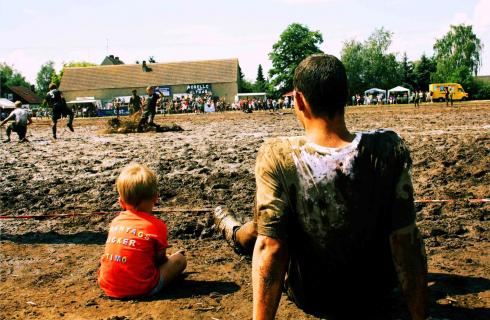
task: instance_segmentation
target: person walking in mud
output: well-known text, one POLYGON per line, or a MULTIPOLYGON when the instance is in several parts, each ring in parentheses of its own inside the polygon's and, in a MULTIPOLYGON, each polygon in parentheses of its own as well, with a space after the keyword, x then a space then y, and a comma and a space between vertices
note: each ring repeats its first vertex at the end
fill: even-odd
POLYGON ((414 106, 416 107, 420 107, 420 93, 417 91, 415 91, 414 94, 414 106))
POLYGON ((145 107, 138 125, 138 132, 142 132, 144 126, 151 126, 158 127, 154 122, 154 118, 156 114, 156 107, 158 102, 164 95, 159 92, 158 94, 154 92, 154 87, 150 86, 146 89, 148 96, 145 107))
POLYGON ((7 143, 11 141, 10 136, 12 131, 16 132, 19 138, 19 142, 28 142, 26 137, 27 131, 27 126, 32 123, 31 116, 28 111, 22 108, 22 103, 19 101, 15 101, 15 109, 11 112, 9 116, 4 119, 0 124, 0 127, 3 127, 4 124, 13 119, 13 121, 6 129, 6 133, 7 139, 3 142, 7 143))
POLYGON ((411 160, 409 152, 403 141, 395 132, 382 130, 352 133, 347 129, 344 118, 344 110, 348 95, 346 73, 343 64, 335 57, 324 54, 316 54, 304 59, 294 71, 294 99, 296 116, 305 129, 305 136, 276 138, 265 142, 258 152, 255 171, 256 185, 256 196, 253 221, 242 225, 228 209, 217 206, 214 215, 216 228, 238 252, 252 252, 253 319, 274 319, 283 289, 296 305, 307 312, 319 316, 336 316, 341 319, 378 319, 390 312, 392 293, 399 281, 413 319, 427 319, 427 268, 424 245, 416 225, 411 172, 411 160))
POLYGON ((132 90, 132 95, 130 98, 129 105, 129 109, 130 115, 132 115, 140 111, 141 109, 142 104, 141 101, 141 97, 137 94, 137 90, 132 90))
POLYGON ((72 110, 68 107, 61 91, 57 89, 56 84, 52 83, 49 86, 49 91, 45 98, 45 102, 47 102, 52 111, 51 117, 52 121, 52 130, 53 138, 57 140, 57 121, 63 116, 68 116, 68 121, 67 126, 70 131, 74 132, 73 124, 74 114, 72 110))

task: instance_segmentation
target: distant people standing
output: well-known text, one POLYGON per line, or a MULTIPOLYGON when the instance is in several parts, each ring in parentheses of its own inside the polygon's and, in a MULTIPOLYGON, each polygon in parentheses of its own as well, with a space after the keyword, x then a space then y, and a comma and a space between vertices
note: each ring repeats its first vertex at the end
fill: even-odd
POLYGON ((68 121, 67 126, 70 130, 70 131, 74 132, 73 125, 74 112, 68 107, 61 91, 57 89, 56 84, 52 83, 48 86, 50 91, 46 94, 45 100, 52 109, 52 117, 51 115, 52 123, 52 130, 53 138, 57 140, 57 121, 63 116, 68 116, 68 121))
POLYGON ((448 87, 449 94, 449 98, 451 106, 452 108, 453 106, 453 98, 454 88, 452 87, 448 87))
POLYGON ((132 95, 129 102, 129 111, 131 115, 141 110, 142 103, 141 98, 138 94, 137 96, 137 90, 132 90, 132 95))
POLYGON ((414 103, 415 107, 419 107, 420 106, 419 102, 420 98, 420 95, 418 91, 414 91, 414 103))
POLYGON ((27 126, 32 123, 31 115, 29 113, 26 109, 22 109, 22 103, 19 101, 15 101, 15 109, 11 112, 9 116, 0 123, 0 127, 10 120, 15 120, 7 127, 6 131, 7 139, 3 142, 10 142, 10 136, 12 131, 16 132, 19 137, 19 142, 28 142, 26 136, 27 130, 27 126))
POLYGON ((444 87, 445 97, 445 99, 447 108, 449 106, 449 102, 451 103, 451 107, 453 106, 452 93, 450 90, 450 89, 448 86, 444 87))

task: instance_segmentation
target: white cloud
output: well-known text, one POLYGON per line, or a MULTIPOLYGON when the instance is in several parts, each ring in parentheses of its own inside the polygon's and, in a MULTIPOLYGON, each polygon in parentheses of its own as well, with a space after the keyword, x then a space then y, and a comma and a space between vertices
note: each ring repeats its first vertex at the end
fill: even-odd
POLYGON ((289 5, 306 4, 328 4, 336 2, 338 2, 338 0, 276 0, 276 2, 284 3, 289 5))

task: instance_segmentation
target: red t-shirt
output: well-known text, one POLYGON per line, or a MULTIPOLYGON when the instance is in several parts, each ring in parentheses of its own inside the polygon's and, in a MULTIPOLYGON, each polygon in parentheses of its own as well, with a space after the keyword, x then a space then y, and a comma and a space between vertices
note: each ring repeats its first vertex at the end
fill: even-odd
POLYGON ((167 238, 167 226, 163 221, 148 213, 137 211, 126 211, 120 213, 112 222, 109 231, 104 254, 101 258, 101 264, 98 274, 98 283, 108 296, 118 298, 139 296, 147 294, 157 285, 160 276, 156 260, 157 254, 168 247, 167 238))

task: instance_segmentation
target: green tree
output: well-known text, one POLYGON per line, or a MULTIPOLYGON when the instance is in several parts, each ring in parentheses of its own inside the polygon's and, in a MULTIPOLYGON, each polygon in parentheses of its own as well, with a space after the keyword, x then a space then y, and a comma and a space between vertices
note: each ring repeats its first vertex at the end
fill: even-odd
POLYGON ((460 83, 465 87, 470 86, 473 81, 473 76, 477 74, 481 64, 481 56, 483 48, 481 41, 475 34, 471 25, 463 25, 451 25, 451 30, 442 38, 437 40, 434 45, 434 49, 436 64, 436 71, 432 76, 433 82, 455 82, 460 83))
POLYGON ((272 62, 272 67, 269 72, 271 84, 276 87, 282 94, 293 89, 293 79, 294 71, 298 64, 306 57, 316 53, 321 53, 319 46, 323 41, 323 35, 318 31, 311 31, 307 26, 297 23, 293 23, 287 27, 285 31, 280 36, 279 41, 274 44, 269 56, 272 62))
POLYGON ((352 94, 361 93, 370 88, 375 87, 384 89, 388 89, 398 84, 400 80, 399 71, 399 64, 396 59, 396 55, 387 51, 391 44, 392 33, 382 28, 375 30, 364 43, 353 40, 345 42, 341 54, 341 59, 345 66, 348 78, 349 88, 352 94))
POLYGON ((354 40, 350 40, 345 42, 342 50, 341 56, 341 60, 346 68, 347 79, 348 78, 349 89, 352 95, 359 94, 367 89, 364 79, 364 68, 365 70, 363 53, 364 49, 362 43, 354 40))
POLYGON ((417 88, 423 90, 428 90, 429 85, 431 82, 431 74, 435 72, 436 68, 436 64, 433 58, 427 57, 424 53, 419 60, 415 63, 414 68, 415 83, 417 88))
POLYGON ((0 83, 1 87, 0 90, 2 94, 2 98, 4 93, 8 86, 22 86, 29 89, 31 88, 31 84, 25 79, 25 77, 11 66, 5 63, 0 63, 0 83))
POLYGON ((238 84, 238 92, 241 93, 249 93, 254 91, 253 84, 247 80, 245 78, 240 66, 238 66, 238 77, 239 75, 238 84))
POLYGON ((49 84, 57 79, 57 75, 55 70, 54 67, 54 62, 50 60, 41 66, 41 68, 37 74, 36 81, 37 93, 42 97, 44 97, 48 91, 49 84))
POLYGON ((266 92, 268 88, 268 84, 263 74, 263 69, 261 64, 259 64, 257 72, 257 75, 256 80, 254 86, 254 91, 259 92, 266 92))
POLYGON ((72 62, 64 63, 62 68, 58 74, 55 73, 52 77, 51 82, 55 83, 59 88, 64 72, 65 68, 78 67, 86 67, 97 66, 97 64, 85 61, 70 61, 72 62))
POLYGON ((408 59, 406 52, 405 52, 403 56, 402 60, 400 64, 400 77, 401 85, 412 90, 417 88, 414 70, 414 64, 410 61, 408 59))

